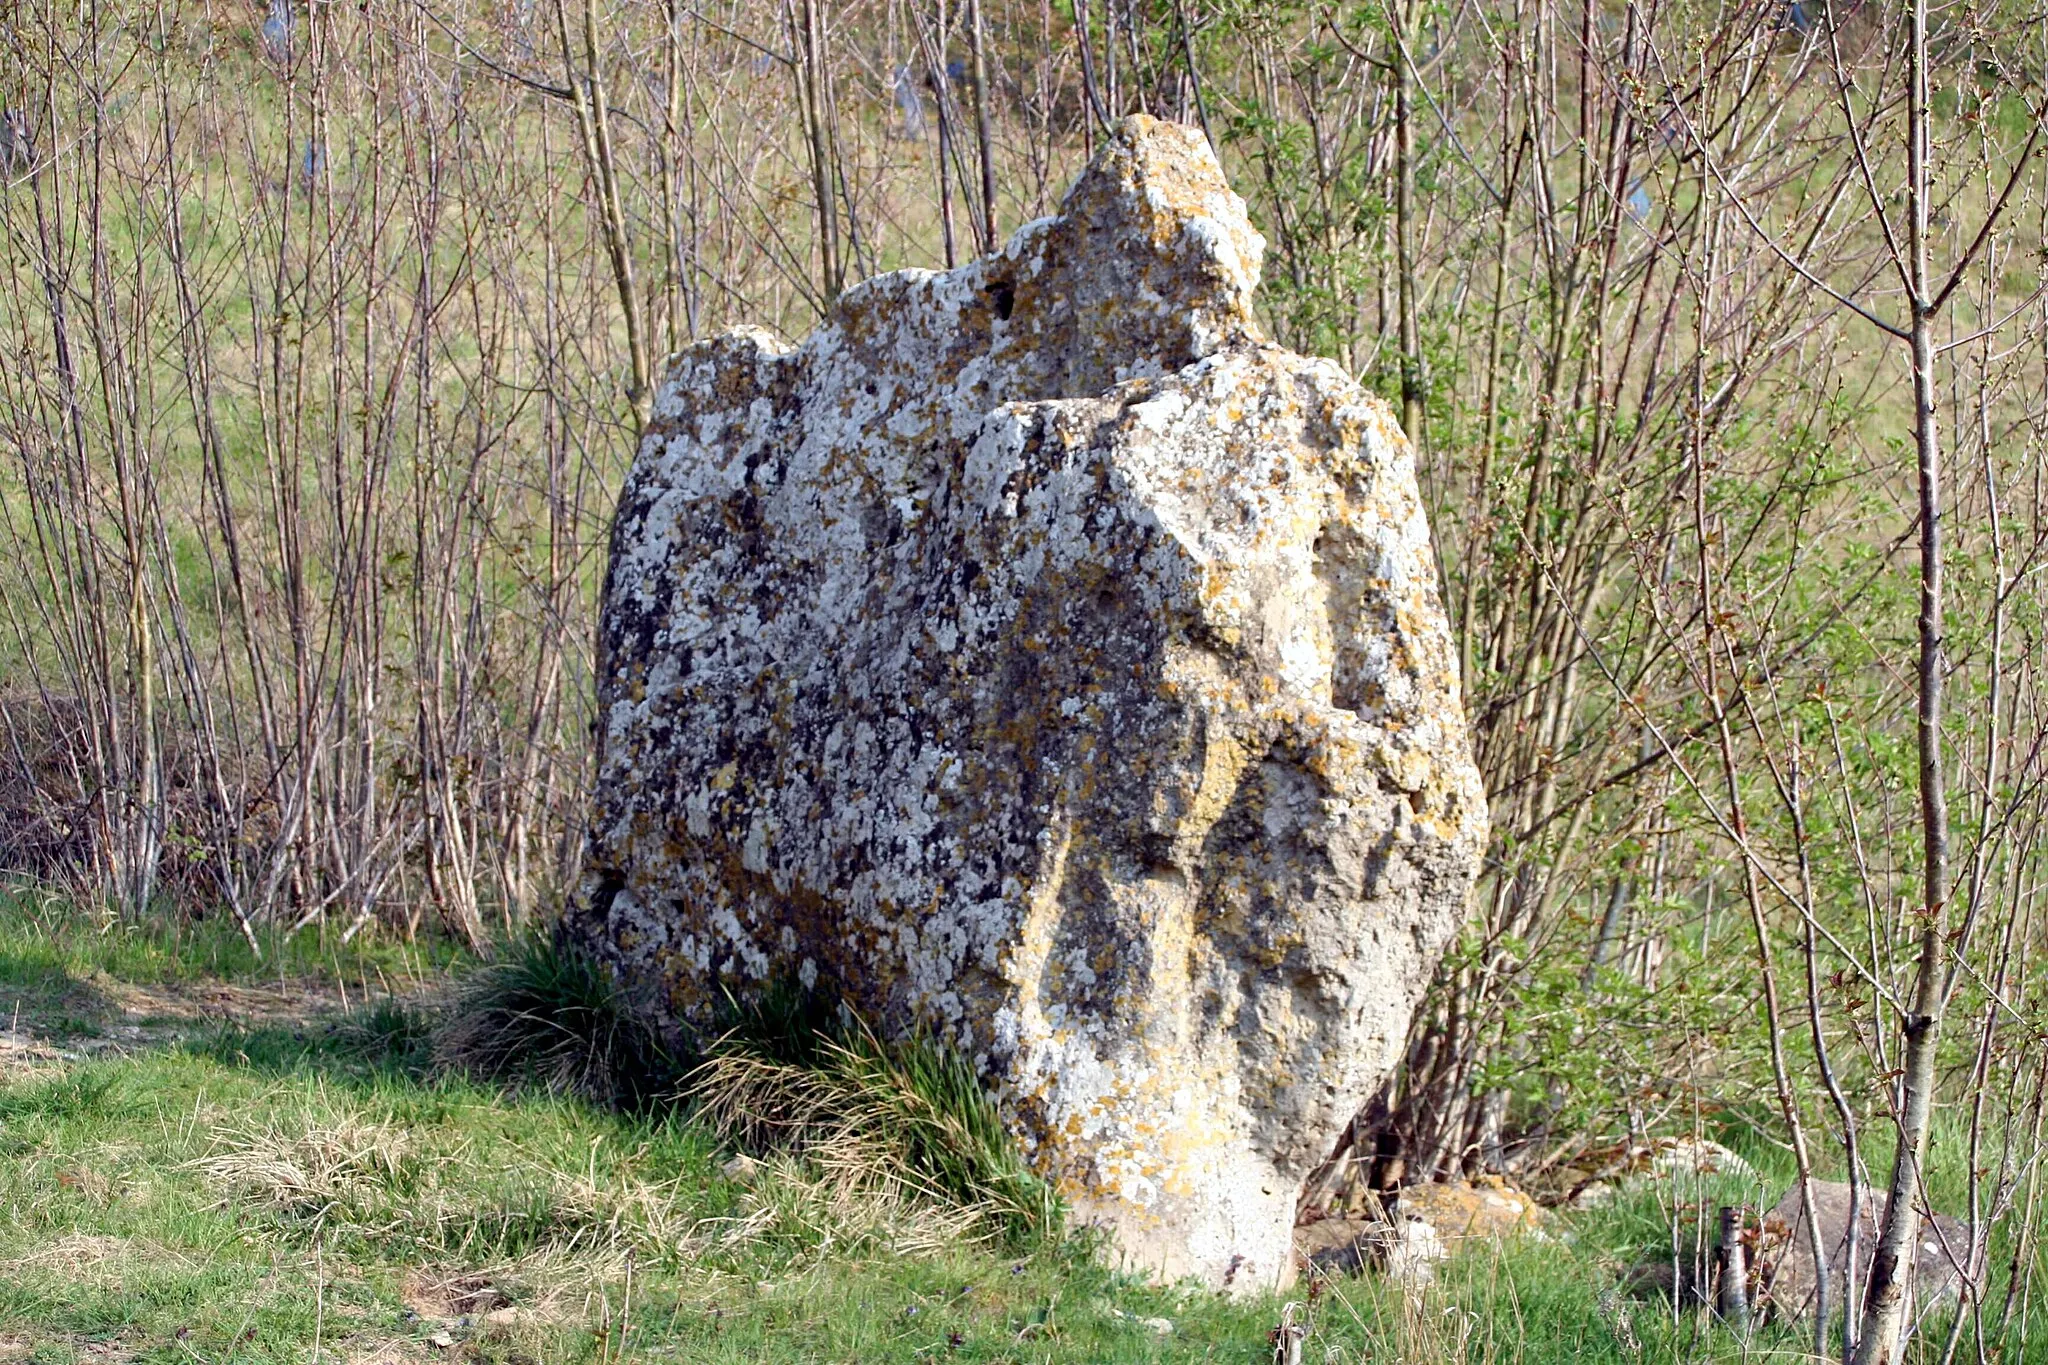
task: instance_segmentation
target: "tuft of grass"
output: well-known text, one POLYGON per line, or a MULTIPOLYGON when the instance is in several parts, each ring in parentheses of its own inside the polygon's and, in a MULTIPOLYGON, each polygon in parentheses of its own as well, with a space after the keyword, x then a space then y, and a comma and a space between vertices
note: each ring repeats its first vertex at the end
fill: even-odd
MULTIPOLYGON (((815 993, 774 988, 730 1009, 731 1028, 688 1070, 599 960, 560 936, 535 932, 513 942, 498 958, 474 969, 455 991, 430 1045, 434 1069, 635 1112, 681 1102, 725 1141, 772 1161, 771 1172, 746 1190, 723 1239, 784 1238, 812 1245, 869 1245, 928 1254, 961 1240, 999 1242, 1014 1249, 1062 1236, 1065 1219, 1054 1192, 1025 1164, 967 1062, 927 1036, 888 1045, 850 1011, 815 993)), ((402 1016, 358 1025, 359 1032, 383 1032, 403 1048, 414 1023, 402 1016)))
POLYGON ((426 1112, 378 1114, 322 1097, 274 1110, 255 1123, 221 1122, 213 1127, 207 1151, 189 1164, 220 1197, 221 1207, 263 1216, 281 1233, 410 1260, 450 1257, 598 1254, 674 1258, 689 1241, 700 1216, 674 1178, 655 1175, 642 1155, 600 1163, 593 1150, 535 1149, 516 1139, 488 1151, 476 1151, 460 1129, 461 1109, 424 1123, 426 1112))
POLYGON ((402 1072, 420 1074, 431 1068, 436 1037, 441 1025, 435 1012, 418 1004, 385 998, 367 1009, 347 1015, 329 1025, 327 1040, 337 1051, 402 1072))
POLYGON ((923 1209, 944 1210, 956 1236, 999 1241, 1014 1248, 1060 1239, 1065 1214, 1052 1188, 1026 1165, 972 1070, 957 1053, 922 1035, 894 1045, 882 1042, 864 1022, 849 1014, 845 1026, 796 1049, 806 1060, 788 1061, 773 1050, 780 1037, 765 1046, 736 1031, 718 1041, 684 1083, 702 1118, 728 1142, 783 1162, 776 1185, 802 1184, 804 1170, 829 1205, 849 1214, 848 1200, 867 1210, 896 1210, 914 1228, 923 1209))
POLYGON ((211 1186, 230 1192, 230 1198, 271 1209, 287 1217, 318 1225, 330 1220, 359 1224, 382 1212, 387 1204, 418 1192, 420 1171, 404 1129, 347 1114, 327 1123, 300 1116, 298 1122, 276 1115, 254 1129, 216 1128, 214 1150, 193 1164, 211 1186))
POLYGON ((445 1018, 432 1035, 431 1054, 436 1069, 492 1083, 572 1096, 600 1105, 639 1110, 672 1093, 680 1068, 673 1052, 596 957, 544 930, 534 930, 513 941, 495 958, 472 969, 455 990, 445 1018))

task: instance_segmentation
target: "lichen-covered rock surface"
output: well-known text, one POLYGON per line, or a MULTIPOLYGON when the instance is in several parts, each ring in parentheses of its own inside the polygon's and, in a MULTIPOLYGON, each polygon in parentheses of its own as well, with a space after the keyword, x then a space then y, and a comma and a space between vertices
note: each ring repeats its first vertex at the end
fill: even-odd
POLYGON ((1297 1190, 1392 1062, 1427 974, 1461 918, 1486 826, 1409 446, 1385 407, 1339 370, 1262 341, 1250 307, 1263 245, 1198 132, 1138 117, 1125 123, 1051 217, 1022 227, 1003 251, 944 274, 906 269, 854 287, 799 347, 747 332, 699 345, 674 360, 617 510, 602 624, 598 776, 585 889, 568 923, 683 1026, 709 1021, 724 998, 781 978, 829 985, 887 1030, 929 1027, 974 1059, 1032 1157, 1083 1217, 1107 1223, 1130 1265, 1244 1289, 1286 1280, 1297 1190))

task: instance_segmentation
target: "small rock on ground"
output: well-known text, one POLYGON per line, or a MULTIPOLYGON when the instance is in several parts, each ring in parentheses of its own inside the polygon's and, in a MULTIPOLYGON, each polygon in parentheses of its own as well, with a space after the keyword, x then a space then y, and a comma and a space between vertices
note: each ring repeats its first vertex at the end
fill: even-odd
MULTIPOLYGON (((1795 1183, 1764 1218, 1759 1259, 1767 1284, 1766 1304, 1775 1315, 1794 1320, 1810 1317, 1815 1299, 1813 1240, 1808 1230, 1800 1187, 1795 1183)), ((1917 1248, 1917 1266, 1909 1282, 1921 1305, 1949 1301, 1958 1291, 1963 1263, 1970 1253, 1971 1230, 1966 1222, 1944 1215, 1929 1216, 1923 1208, 1917 1248)), ((1832 1313, 1839 1314, 1846 1300, 1850 1191, 1848 1183, 1815 1181, 1813 1190, 1816 1214, 1829 1255, 1832 1313)), ((1855 1284, 1866 1282, 1887 1198, 1884 1190, 1865 1188, 1858 1202, 1855 1284)))

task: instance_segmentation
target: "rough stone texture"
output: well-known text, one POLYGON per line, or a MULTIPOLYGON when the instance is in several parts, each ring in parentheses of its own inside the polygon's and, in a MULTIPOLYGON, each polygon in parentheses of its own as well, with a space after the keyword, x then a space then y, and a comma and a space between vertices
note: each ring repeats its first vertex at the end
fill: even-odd
POLYGON ((1026 224, 1001 252, 943 274, 908 269, 861 283, 799 347, 750 331, 696 346, 674 360, 618 509, 602 623, 598 779, 585 890, 569 922, 682 1025, 709 1018, 723 993, 779 977, 831 984, 889 1031, 922 1023, 964 1050, 991 1084, 1023 1145, 1084 1217, 1106 1221, 1132 1265, 1244 1289, 1286 1280, 1297 1189, 1392 1062, 1429 969, 1461 918, 1486 826, 1409 447, 1386 408, 1335 367, 1264 343, 1250 311, 1263 245, 1198 132, 1138 117, 1127 122, 1068 193, 1059 217, 1026 224))
POLYGON ((1469 1239, 1498 1241, 1523 1233, 1540 1233, 1549 1215, 1533 1198, 1498 1177, 1484 1176, 1473 1182, 1418 1183, 1400 1189, 1393 1209, 1399 1217, 1427 1222, 1445 1245, 1453 1247, 1469 1239))
MULTIPOLYGON (((1813 1312, 1816 1280, 1811 1238, 1798 1185, 1793 1185, 1764 1220, 1759 1256, 1768 1282, 1768 1309, 1777 1316, 1793 1319, 1809 1318, 1813 1312)), ((1970 1253, 1970 1225, 1945 1214, 1929 1216, 1923 1208, 1918 1241, 1918 1252, 1910 1290, 1919 1306, 1928 1307, 1954 1300, 1960 1285, 1960 1268, 1970 1253)), ((1828 1251, 1831 1313, 1839 1318, 1846 1303, 1851 1188, 1846 1182, 1815 1181, 1816 1219, 1828 1251)), ((1886 1190, 1864 1188, 1857 1209, 1858 1242, 1854 1278, 1860 1296, 1868 1275, 1887 1199, 1886 1190)))

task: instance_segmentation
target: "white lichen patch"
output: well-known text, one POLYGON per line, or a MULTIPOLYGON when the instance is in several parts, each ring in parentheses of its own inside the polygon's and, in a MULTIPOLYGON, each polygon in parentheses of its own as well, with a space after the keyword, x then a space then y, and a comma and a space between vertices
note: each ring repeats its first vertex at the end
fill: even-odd
POLYGON ((600 678, 600 762, 585 889, 570 923, 683 1024, 711 1018, 723 997, 780 978, 837 990, 886 1028, 935 1027, 977 1063, 1030 1155, 1086 1216, 1109 1224, 1131 1265, 1244 1290, 1287 1279, 1297 1189, 1389 1067, 1423 983, 1462 915, 1486 820, 1408 445, 1384 407, 1335 367, 1263 342, 1250 313, 1263 248, 1198 132, 1138 117, 1125 123, 1052 217, 1022 227, 1003 251, 947 273, 900 271, 849 289, 821 329, 793 349, 753 332, 699 345, 675 359, 620 503, 605 600, 600 678))

